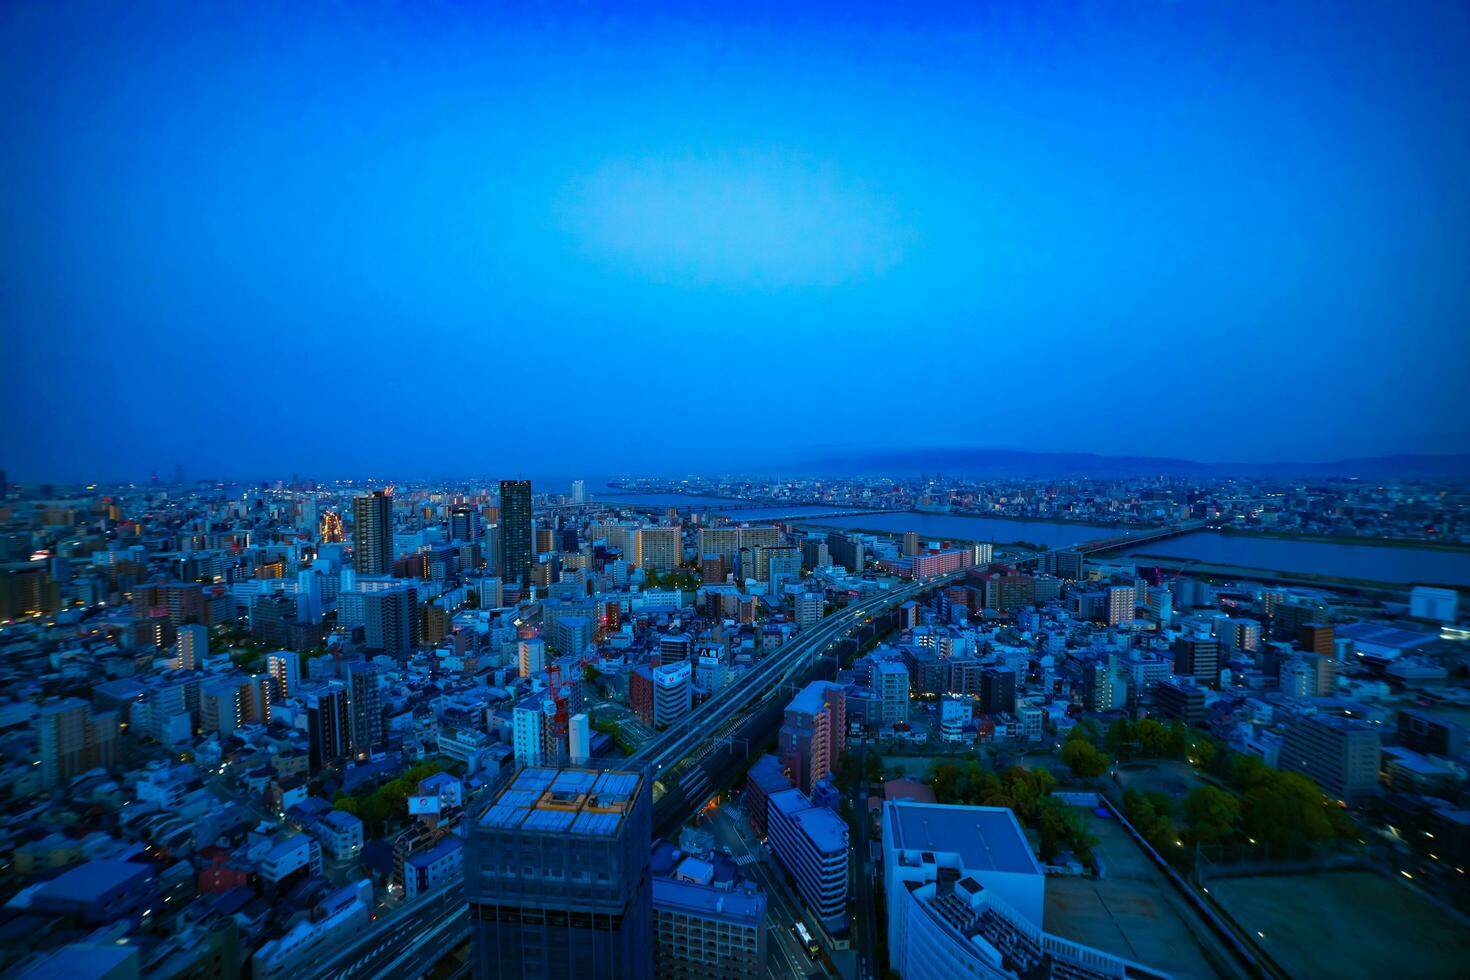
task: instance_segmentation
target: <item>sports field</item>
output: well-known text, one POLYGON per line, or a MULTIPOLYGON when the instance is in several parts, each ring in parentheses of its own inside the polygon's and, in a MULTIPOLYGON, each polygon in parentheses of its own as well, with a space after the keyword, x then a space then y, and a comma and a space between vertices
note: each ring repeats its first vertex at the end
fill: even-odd
POLYGON ((1409 886, 1368 871, 1330 871, 1317 873, 1217 879, 1208 883, 1209 892, 1245 929, 1262 934, 1256 940, 1291 976, 1303 978, 1390 977, 1465 977, 1470 971, 1470 929, 1409 886))

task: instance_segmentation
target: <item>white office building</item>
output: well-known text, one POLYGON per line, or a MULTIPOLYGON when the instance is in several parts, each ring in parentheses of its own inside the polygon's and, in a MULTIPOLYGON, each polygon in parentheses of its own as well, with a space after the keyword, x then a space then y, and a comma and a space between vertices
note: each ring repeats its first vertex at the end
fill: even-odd
POLYGON ((652 671, 654 701, 653 721, 656 728, 663 728, 678 721, 688 714, 692 705, 692 671, 689 661, 681 661, 662 665, 652 671))

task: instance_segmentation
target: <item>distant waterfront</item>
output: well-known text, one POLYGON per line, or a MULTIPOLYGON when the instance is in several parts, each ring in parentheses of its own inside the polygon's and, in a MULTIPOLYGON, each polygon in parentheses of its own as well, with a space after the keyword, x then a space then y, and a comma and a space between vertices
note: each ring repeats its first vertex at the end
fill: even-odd
POLYGON ((1470 552, 1428 549, 1420 547, 1341 544, 1258 535, 1224 534, 1205 531, 1152 543, 1139 549, 1150 554, 1222 565, 1269 569, 1335 577, 1395 583, 1421 582, 1470 587, 1470 552))
MULTIPOLYGON (((1407 541, 1404 545, 1345 543, 1264 534, 1201 532, 1155 542, 1138 549, 1140 553, 1220 565, 1398 584, 1422 582, 1470 588, 1470 551, 1421 547, 1407 541)), ((1117 536, 1142 529, 1084 523, 897 511, 875 511, 865 514, 825 518, 820 515, 845 510, 839 506, 771 504, 767 501, 745 502, 727 498, 666 493, 644 493, 622 496, 598 495, 603 503, 705 509, 755 521, 763 514, 803 517, 813 526, 895 534, 916 531, 926 540, 981 541, 1003 544, 1025 542, 1054 549, 1070 547, 1094 539, 1117 536)))
POLYGON ((675 507, 682 511, 688 509, 707 510, 717 514, 726 514, 736 519, 754 521, 769 517, 818 517, 825 514, 848 513, 861 508, 839 505, 785 504, 768 500, 743 500, 735 498, 673 493, 620 493, 609 491, 594 495, 594 501, 611 506, 675 507))
POLYGON ((1065 548, 1090 540, 1124 534, 1128 529, 1075 522, 1060 522, 912 512, 882 512, 821 520, 819 525, 895 534, 916 531, 927 540, 956 540, 1004 543, 1026 542, 1051 548, 1065 548))

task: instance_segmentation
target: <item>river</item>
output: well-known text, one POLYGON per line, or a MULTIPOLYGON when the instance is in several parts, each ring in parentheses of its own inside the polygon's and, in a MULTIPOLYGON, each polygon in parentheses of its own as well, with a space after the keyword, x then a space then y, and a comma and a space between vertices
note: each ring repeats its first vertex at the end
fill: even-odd
POLYGON ((1140 546, 1138 552, 1214 564, 1367 580, 1400 584, 1416 582, 1470 587, 1470 552, 1384 545, 1353 544, 1244 535, 1235 535, 1204 531, 1140 546))

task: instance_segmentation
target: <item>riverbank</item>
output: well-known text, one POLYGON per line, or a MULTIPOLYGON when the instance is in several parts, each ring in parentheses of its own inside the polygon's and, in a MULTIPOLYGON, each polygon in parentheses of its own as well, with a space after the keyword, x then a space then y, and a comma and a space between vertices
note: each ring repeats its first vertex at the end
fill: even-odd
POLYGON ((1237 528, 1227 525, 1218 529, 1217 533, 1232 537, 1260 538, 1330 544, 1403 548, 1431 551, 1462 553, 1470 553, 1470 544, 1446 541, 1430 541, 1419 539, 1310 534, 1237 528))
POLYGON ((1295 585, 1349 591, 1406 601, 1411 588, 1417 585, 1425 585, 1467 592, 1467 587, 1450 583, 1421 582, 1401 583, 1371 579, 1324 575, 1292 571, 1210 563, 1184 559, 1178 557, 1146 553, 1126 555, 1129 560, 1154 564, 1163 569, 1176 570, 1187 569, 1190 575, 1209 579, 1213 577, 1232 580, 1247 580, 1270 584, 1295 585))

